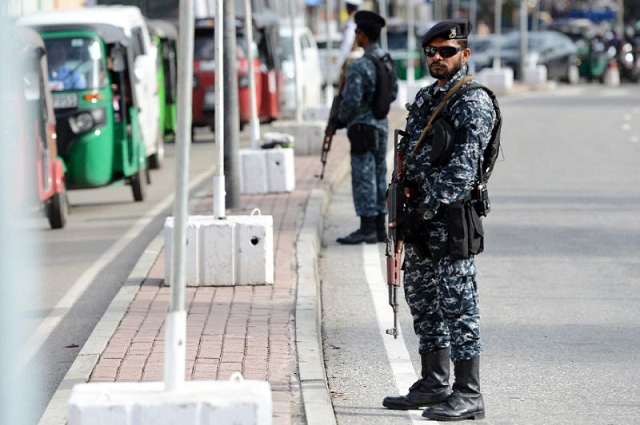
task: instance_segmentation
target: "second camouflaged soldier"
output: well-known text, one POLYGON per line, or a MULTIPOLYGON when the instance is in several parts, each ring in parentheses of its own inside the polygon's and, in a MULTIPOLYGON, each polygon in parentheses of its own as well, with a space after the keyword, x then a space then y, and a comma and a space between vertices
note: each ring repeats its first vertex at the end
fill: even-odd
POLYGON ((404 175, 405 179, 405 194, 408 198, 405 215, 396 223, 405 243, 404 282, 405 296, 413 318, 414 329, 419 338, 419 352, 421 356, 422 378, 412 385, 407 396, 386 397, 382 404, 390 409, 403 410, 425 408, 423 416, 429 419, 447 421, 484 418, 485 413, 479 378, 479 361, 482 348, 480 341, 478 297, 474 256, 482 250, 482 232, 480 218, 471 203, 473 189, 479 180, 479 170, 485 148, 489 144, 496 119, 496 113, 491 98, 482 88, 463 91, 437 115, 435 111, 447 95, 474 83, 467 76, 467 61, 471 53, 467 46, 468 20, 451 20, 438 23, 423 36, 422 45, 431 74, 437 82, 421 89, 409 109, 406 128, 409 137, 402 140, 401 150, 405 153, 404 175), (426 128, 432 116, 446 116, 446 125, 442 123, 426 128), (453 362, 455 377, 451 391, 449 387, 450 357, 453 362), (442 149, 448 137, 450 150, 442 149), (479 245, 474 245, 473 236, 479 236, 479 245))
MULTIPOLYGON (((384 242, 386 238, 386 152, 388 129, 388 118, 376 119, 373 112, 373 100, 376 89, 376 66, 371 59, 364 57, 353 62, 349 65, 338 113, 338 120, 346 124, 347 132, 351 147, 352 188, 355 210, 360 219, 360 227, 349 235, 336 239, 339 243, 352 244, 384 242)), ((379 59, 386 55, 378 43, 382 27, 386 26, 385 21, 380 15, 370 11, 358 11, 354 17, 356 25, 355 34, 355 44, 365 50, 365 55, 372 54, 379 59)), ((397 82, 394 81, 393 95, 397 94, 397 82)))

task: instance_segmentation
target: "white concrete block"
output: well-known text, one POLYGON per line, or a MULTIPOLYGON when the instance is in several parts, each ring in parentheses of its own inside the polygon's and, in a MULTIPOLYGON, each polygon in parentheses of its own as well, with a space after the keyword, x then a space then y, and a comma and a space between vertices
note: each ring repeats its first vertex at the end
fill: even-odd
POLYGON ((547 67, 543 65, 539 65, 532 68, 530 67, 526 68, 524 74, 524 82, 528 84, 536 85, 541 84, 546 82, 548 73, 547 71, 547 67))
MULTIPOLYGON (((187 224, 187 237, 186 282, 187 286, 222 286, 274 284, 273 223, 273 217, 266 215, 252 215, 250 216, 229 216, 224 219, 217 220, 210 216, 189 216, 187 224)), ((171 285, 171 261, 174 218, 170 217, 165 220, 165 284, 171 285)))
POLYGON ((266 154, 263 150, 241 149, 239 152, 241 167, 241 175, 242 177, 241 192, 251 194, 263 194, 269 192, 268 181, 268 175, 266 154))
MULTIPOLYGON (((199 244, 200 250, 200 258, 202 258, 202 265, 199 269, 199 275, 197 281, 187 281, 187 286, 231 286, 237 284, 237 266, 239 258, 238 254, 236 234, 236 223, 227 219, 221 220, 216 220, 209 216, 203 217, 190 217, 190 219, 204 218, 207 222, 203 226, 200 235, 201 239, 199 244)), ((193 261, 189 259, 186 261, 193 261)))
POLYGON ((68 425, 173 425, 177 424, 204 425, 236 424, 241 425, 272 425, 272 401, 269 383, 262 381, 240 381, 189 381, 184 383, 184 387, 175 391, 166 391, 163 382, 123 383, 101 383, 79 384, 74 386, 68 404, 68 425))
POLYGON ((514 84, 514 74, 513 69, 506 67, 497 69, 490 68, 486 68, 481 71, 480 72, 477 77, 480 82, 496 92, 504 92, 512 88, 514 84))
POLYGON ((295 155, 319 155, 322 150, 324 131, 326 127, 326 121, 304 121, 300 122, 294 121, 279 120, 270 125, 270 130, 290 134, 295 138, 294 149, 295 155))
POLYGON ((294 148, 277 148, 273 149, 265 150, 267 156, 266 158, 268 189, 268 193, 290 192, 295 189, 295 173, 294 148))
POLYGON ((256 150, 244 149, 239 151, 240 160, 242 172, 242 193, 251 194, 262 194, 267 193, 290 192, 295 188, 295 175, 294 152, 293 148, 275 148, 271 149, 256 150))
POLYGON ((266 284, 273 284, 274 278, 273 233, 273 220, 272 216, 251 215, 253 216, 231 216, 228 218, 236 223, 236 228, 235 239, 237 247, 237 262, 236 267, 237 281, 247 285, 266 284))

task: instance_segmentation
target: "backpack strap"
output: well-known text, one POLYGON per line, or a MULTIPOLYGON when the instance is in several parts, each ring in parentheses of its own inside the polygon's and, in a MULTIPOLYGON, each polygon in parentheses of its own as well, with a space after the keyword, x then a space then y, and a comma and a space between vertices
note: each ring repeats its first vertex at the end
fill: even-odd
MULTIPOLYGON (((493 141, 501 131, 502 120, 502 116, 496 95, 492 90, 476 81, 472 81, 471 83, 457 91, 449 100, 445 114, 449 115, 448 106, 453 104, 465 93, 471 90, 478 89, 484 90, 490 98, 493 104, 496 115, 496 120, 492 132, 490 141, 493 141)), ((479 172, 479 181, 485 184, 493 170, 493 165, 485 169, 479 160, 478 168, 479 172)))

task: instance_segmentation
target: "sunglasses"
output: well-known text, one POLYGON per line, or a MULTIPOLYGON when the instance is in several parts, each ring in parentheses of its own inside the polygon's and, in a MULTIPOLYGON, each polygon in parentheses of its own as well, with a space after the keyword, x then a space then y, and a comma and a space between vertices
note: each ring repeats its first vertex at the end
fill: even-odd
POLYGON ((452 57, 465 48, 460 47, 446 46, 439 47, 426 46, 423 51, 427 57, 434 57, 437 53, 443 58, 448 58, 452 57))

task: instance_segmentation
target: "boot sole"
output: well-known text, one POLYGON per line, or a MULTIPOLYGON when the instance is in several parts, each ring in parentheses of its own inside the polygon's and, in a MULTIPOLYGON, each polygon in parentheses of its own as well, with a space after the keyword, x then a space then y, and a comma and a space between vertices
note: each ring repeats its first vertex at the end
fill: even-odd
POLYGON ((406 411, 411 410, 420 410, 432 405, 427 404, 421 405, 417 405, 412 407, 389 404, 383 402, 382 405, 390 410, 406 411))
POLYGON ((445 416, 435 415, 425 415, 423 412, 422 416, 428 419, 446 422, 454 421, 471 420, 481 420, 485 418, 485 411, 479 411, 456 417, 445 416))

